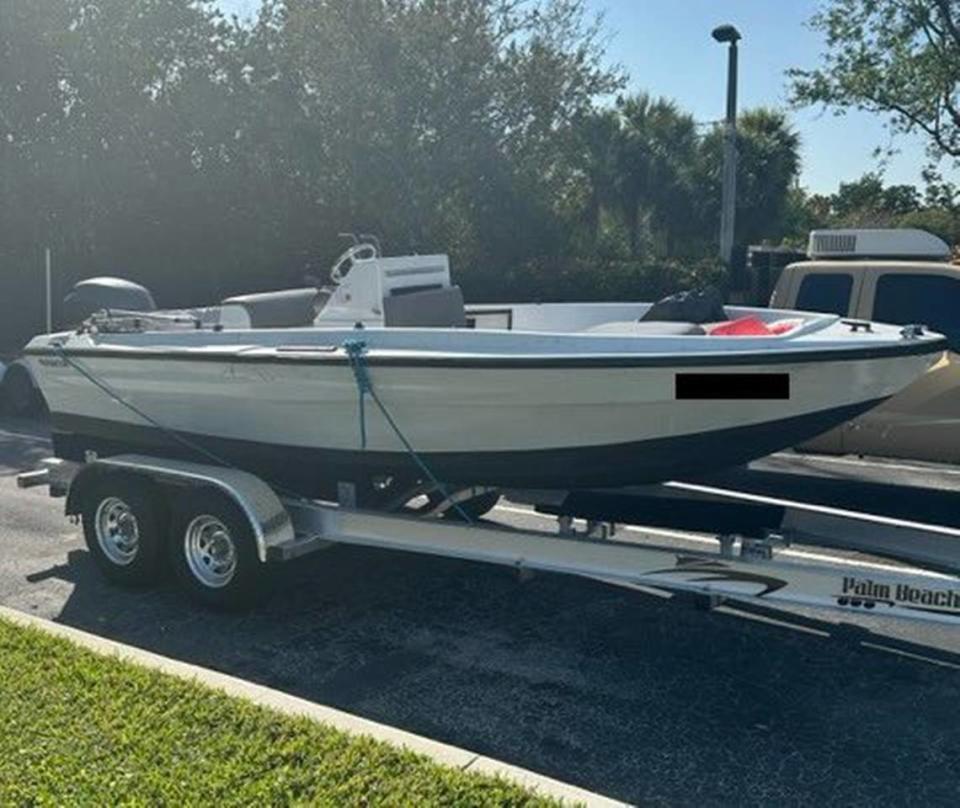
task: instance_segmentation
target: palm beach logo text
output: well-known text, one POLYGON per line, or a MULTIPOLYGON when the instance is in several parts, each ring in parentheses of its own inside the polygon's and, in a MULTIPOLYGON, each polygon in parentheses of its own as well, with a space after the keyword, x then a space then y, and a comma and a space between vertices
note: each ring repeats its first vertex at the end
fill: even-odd
POLYGON ((890 604, 960 612, 960 590, 948 588, 936 588, 918 587, 903 583, 882 583, 869 578, 843 577, 842 596, 846 598, 854 597, 877 602, 884 602, 890 604))

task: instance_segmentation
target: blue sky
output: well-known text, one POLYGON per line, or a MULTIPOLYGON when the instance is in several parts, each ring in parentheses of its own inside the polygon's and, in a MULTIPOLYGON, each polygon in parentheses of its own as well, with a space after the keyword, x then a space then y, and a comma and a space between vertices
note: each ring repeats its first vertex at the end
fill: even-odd
MULTIPOLYGON (((823 45, 819 36, 804 25, 822 0, 587 0, 590 9, 604 14, 608 34, 607 55, 610 62, 620 64, 630 75, 630 88, 671 97, 702 122, 723 117, 726 61, 725 47, 714 43, 709 35, 714 26, 727 21, 736 25, 744 37, 740 50, 740 108, 760 105, 785 106, 788 95, 784 71, 791 67, 814 67, 823 45)), ((802 138, 802 184, 816 192, 834 191, 839 182, 854 179, 877 166, 873 148, 889 145, 890 139, 879 116, 853 112, 839 118, 829 111, 808 109, 791 111, 791 119, 802 138)), ((901 152, 889 161, 884 173, 887 183, 920 183, 920 172, 925 160, 922 139, 901 137, 894 142, 901 152)), ((220 0, 223 9, 249 15, 259 4, 259 0, 220 0)))

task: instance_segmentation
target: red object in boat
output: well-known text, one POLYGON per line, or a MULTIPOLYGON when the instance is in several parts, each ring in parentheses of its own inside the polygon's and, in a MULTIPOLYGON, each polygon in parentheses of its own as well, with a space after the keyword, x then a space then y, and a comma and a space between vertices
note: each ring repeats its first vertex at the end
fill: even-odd
POLYGON ((747 336, 752 335, 756 336, 769 335, 774 333, 763 321, 754 316, 748 316, 721 323, 712 327, 709 331, 709 335, 724 336, 747 336))
POLYGON ((764 336, 784 334, 799 326, 802 321, 794 319, 782 320, 767 324, 755 316, 751 315, 717 324, 709 329, 709 335, 728 336, 764 336))
POLYGON ((771 323, 767 326, 772 334, 784 334, 797 328, 804 322, 800 319, 783 319, 771 323))

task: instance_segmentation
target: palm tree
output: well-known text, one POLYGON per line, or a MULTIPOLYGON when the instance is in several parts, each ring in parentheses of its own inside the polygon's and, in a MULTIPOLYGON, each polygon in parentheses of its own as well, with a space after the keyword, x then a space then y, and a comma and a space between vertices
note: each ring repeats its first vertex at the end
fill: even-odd
MULTIPOLYGON (((765 239, 777 241, 784 235, 785 209, 789 191, 800 171, 800 136, 792 129, 784 112, 767 108, 758 108, 744 112, 739 118, 737 142, 738 154, 736 242, 741 245, 760 242, 765 239)), ((700 221, 705 232, 715 232, 719 222, 720 200, 720 171, 722 163, 722 133, 718 126, 704 138, 701 145, 697 171, 698 181, 702 187, 700 221)))
POLYGON ((586 197, 583 203, 582 219, 591 240, 595 245, 599 235, 601 210, 616 207, 618 178, 620 167, 621 118, 615 109, 592 110, 574 123, 575 158, 574 163, 583 180, 583 191, 586 197))
POLYGON ((696 129, 692 115, 681 112, 674 101, 664 98, 654 99, 644 92, 632 97, 621 101, 620 110, 624 125, 624 142, 620 157, 621 167, 621 200, 623 217, 628 230, 631 255, 635 257, 639 252, 639 233, 642 216, 646 218, 653 236, 660 240, 663 252, 671 254, 674 236, 690 218, 691 190, 691 172, 697 145, 696 129))
POLYGON ((642 93, 619 101, 616 108, 595 111, 579 120, 575 129, 579 169, 586 182, 586 197, 582 218, 595 242, 598 235, 601 210, 616 213, 625 228, 631 257, 639 256, 642 226, 646 224, 669 253, 674 235, 681 223, 689 221, 690 187, 690 172, 696 148, 696 133, 692 117, 679 111, 675 102, 642 93))

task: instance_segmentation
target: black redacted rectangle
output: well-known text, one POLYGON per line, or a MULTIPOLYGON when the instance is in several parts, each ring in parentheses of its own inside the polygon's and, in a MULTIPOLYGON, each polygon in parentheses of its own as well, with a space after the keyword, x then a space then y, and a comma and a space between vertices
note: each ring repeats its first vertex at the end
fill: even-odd
POLYGON ((675 399, 682 400, 785 400, 790 399, 790 377, 788 373, 677 373, 675 377, 675 399))

